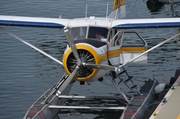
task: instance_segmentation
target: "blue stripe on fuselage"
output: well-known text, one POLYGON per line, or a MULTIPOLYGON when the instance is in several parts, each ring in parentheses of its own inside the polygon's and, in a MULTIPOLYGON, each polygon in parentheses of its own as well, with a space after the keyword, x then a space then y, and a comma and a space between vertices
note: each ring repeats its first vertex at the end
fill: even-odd
POLYGON ((147 28, 168 28, 173 27, 171 28, 176 27, 180 27, 180 22, 168 22, 164 23, 135 23, 123 24, 117 25, 112 28, 117 29, 132 29, 147 28))
POLYGON ((40 22, 30 22, 18 21, 4 20, 0 20, 0 25, 13 26, 18 26, 33 27, 39 27, 54 28, 64 28, 64 25, 55 23, 40 22))

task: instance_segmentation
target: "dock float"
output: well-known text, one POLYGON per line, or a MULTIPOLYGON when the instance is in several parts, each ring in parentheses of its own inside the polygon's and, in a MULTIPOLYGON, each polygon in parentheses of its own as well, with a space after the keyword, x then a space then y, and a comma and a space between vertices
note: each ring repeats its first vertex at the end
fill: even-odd
POLYGON ((180 75, 178 78, 172 86, 170 90, 168 92, 164 97, 161 102, 155 110, 151 116, 150 119, 180 119, 180 75))

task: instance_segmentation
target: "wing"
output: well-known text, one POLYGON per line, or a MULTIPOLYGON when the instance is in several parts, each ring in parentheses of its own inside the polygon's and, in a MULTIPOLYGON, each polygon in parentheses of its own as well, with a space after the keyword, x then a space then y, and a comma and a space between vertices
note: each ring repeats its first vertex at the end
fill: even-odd
POLYGON ((159 18, 157 19, 130 19, 118 20, 114 20, 112 21, 112 25, 111 27, 115 29, 133 29, 148 28, 167 28, 180 27, 180 18, 159 18))
POLYGON ((14 16, 10 16, 0 15, 0 25, 15 26, 19 26, 34 27, 39 27, 54 28, 63 28, 68 25, 69 19, 53 18, 48 18, 34 17, 30 17, 14 16))
MULTIPOLYGON (((167 18, 149 19, 111 19, 103 18, 99 19, 97 18, 93 19, 89 18, 89 20, 84 18, 82 21, 85 21, 82 23, 87 23, 87 25, 93 22, 93 21, 95 22, 95 26, 108 27, 108 28, 121 29, 131 29, 148 28, 167 28, 180 27, 180 18, 167 18), (89 21, 89 23, 86 22, 89 21)), ((8 16, 0 15, 0 25, 19 26, 38 27, 58 28, 64 28, 65 26, 69 26, 69 24, 71 21, 75 21, 71 23, 75 24, 78 23, 80 27, 82 22, 79 22, 79 20, 75 20, 56 18, 50 18, 32 17, 28 17, 12 16, 8 16)))

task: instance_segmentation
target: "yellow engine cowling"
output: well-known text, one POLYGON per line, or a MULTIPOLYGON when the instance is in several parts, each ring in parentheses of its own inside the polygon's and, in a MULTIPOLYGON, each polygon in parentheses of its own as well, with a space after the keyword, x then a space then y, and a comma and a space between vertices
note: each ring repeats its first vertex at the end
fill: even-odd
MULTIPOLYGON (((98 48, 86 43, 77 43, 76 46, 76 48, 78 52, 80 58, 82 62, 87 63, 99 64, 104 63, 102 64, 107 64, 107 50, 106 45, 99 47, 98 48)), ((88 67, 86 66, 82 66, 78 71, 74 79, 81 82, 87 81, 91 81, 95 78, 97 79, 104 76, 105 71, 101 69, 88 67)), ((72 52, 71 48, 68 47, 64 53, 63 58, 63 62, 65 70, 68 75, 75 69, 77 61, 72 52)))

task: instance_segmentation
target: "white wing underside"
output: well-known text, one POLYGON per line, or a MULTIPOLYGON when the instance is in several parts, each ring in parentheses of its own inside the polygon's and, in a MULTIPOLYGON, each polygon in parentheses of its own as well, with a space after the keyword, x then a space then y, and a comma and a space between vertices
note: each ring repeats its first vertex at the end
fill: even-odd
POLYGON ((117 29, 129 29, 148 28, 163 28, 180 27, 180 18, 167 18, 149 19, 121 19, 103 18, 98 18, 94 17, 73 19, 69 19, 51 18, 31 17, 10 16, 1 15, 0 16, 0 25, 3 26, 16 26, 35 27, 56 28, 73 27, 89 26, 90 25, 100 27, 112 28, 117 29))

